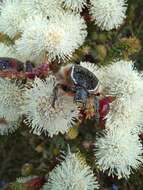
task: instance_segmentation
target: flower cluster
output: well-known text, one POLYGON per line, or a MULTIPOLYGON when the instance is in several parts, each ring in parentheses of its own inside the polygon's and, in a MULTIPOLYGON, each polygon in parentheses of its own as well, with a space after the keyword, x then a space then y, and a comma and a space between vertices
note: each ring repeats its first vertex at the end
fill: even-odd
MULTIPOLYGON (((82 45, 87 42, 86 39, 89 30, 87 28, 88 24, 95 24, 102 30, 108 31, 120 27, 123 23, 126 17, 127 5, 126 0, 92 0, 88 1, 84 0, 3 0, 0 4, 0 34, 6 39, 4 43, 0 43, 0 73, 5 73, 5 79, 0 78, 0 134, 4 135, 15 131, 20 120, 24 116, 25 123, 30 127, 32 132, 37 135, 46 134, 50 137, 60 134, 66 134, 64 140, 72 140, 80 136, 80 124, 87 119, 91 120, 102 128, 100 124, 104 124, 103 136, 96 138, 95 149, 95 162, 103 172, 106 171, 110 175, 120 178, 128 178, 133 170, 137 169, 143 161, 142 155, 143 151, 138 135, 142 131, 143 125, 142 119, 143 107, 143 75, 136 70, 133 62, 122 60, 113 62, 109 65, 100 68, 93 63, 87 62, 81 62, 75 65, 68 62, 82 45), (20 74, 18 80, 8 80, 8 74, 11 73, 11 79, 13 79, 13 72, 20 74), (19 68, 16 67, 17 61, 16 59, 21 60, 17 63, 22 64, 19 68), (40 76, 41 70, 47 72, 40 76), (113 101, 104 101, 107 97, 113 101), (82 12, 86 6, 86 12, 82 12), (30 83, 28 79, 33 79, 30 83)), ((79 155, 69 152, 62 163, 50 172, 48 181, 44 186, 44 190, 63 190, 91 190, 100 189, 91 169, 79 155)), ((128 45, 127 52, 129 56, 141 50, 139 41, 135 38, 130 39, 122 38, 119 43, 128 45), (130 47, 134 40, 136 43, 137 49, 130 47)), ((103 55, 97 57, 98 60, 103 61, 107 55, 108 48, 100 44, 95 49, 103 55)), ((17 182, 23 184, 30 180, 41 180, 34 177, 18 179, 17 182)))
POLYGON ((15 58, 15 55, 14 48, 6 45, 2 43, 0 43, 0 57, 4 57, 15 58))
POLYGON ((41 14, 46 17, 46 16, 50 17, 55 15, 56 14, 57 14, 62 11, 60 5, 61 4, 59 0, 41 0, 43 1, 39 0, 24 0, 22 3, 22 4, 24 8, 28 14, 28 16, 33 15, 37 15, 41 14))
POLYGON ((23 111, 27 116, 26 123, 30 125, 32 128, 34 133, 38 134, 39 135, 43 132, 47 133, 51 137, 58 134, 58 133, 62 133, 63 134, 68 131, 71 126, 73 125, 78 115, 78 111, 72 100, 72 98, 63 96, 58 96, 54 103, 55 96, 54 98, 54 89, 56 86, 56 82, 55 77, 51 76, 49 76, 45 81, 39 80, 41 79, 36 78, 30 89, 27 88, 25 92, 25 104, 23 107, 23 111))
POLYGON ((0 3, 0 13, 1 11, 0 20, 0 32, 2 32, 6 34, 10 37, 12 38, 16 36, 15 35, 21 31, 21 23, 25 20, 26 16, 26 11, 19 0, 5 0, 0 3))
POLYGON ((49 175, 49 179, 47 183, 45 184, 43 189, 46 190, 50 189, 51 190, 60 190, 64 187, 65 190, 69 190, 67 189, 74 190, 84 189, 87 190, 94 190, 99 189, 99 187, 98 182, 97 182, 91 169, 90 168, 85 162, 78 154, 70 153, 65 157, 65 160, 52 171, 49 175))
POLYGON ((139 140, 139 137, 135 134, 131 134, 127 129, 123 130, 119 128, 115 128, 117 129, 110 130, 106 130, 103 136, 97 139, 96 143, 95 144, 95 154, 97 161, 97 163, 102 171, 108 171, 108 174, 113 176, 116 175, 120 178, 128 178, 132 171, 138 168, 143 161, 142 154, 143 154, 143 150, 142 145, 139 140))
POLYGON ((1 101, 0 108, 0 134, 3 135, 8 134, 13 132, 17 129, 18 121, 21 116, 22 112, 23 97, 23 88, 21 84, 15 81, 13 82, 7 79, 4 79, 0 78, 0 103, 1 101))
POLYGON ((46 54, 48 58, 48 60, 56 60, 58 57, 58 60, 64 60, 71 57, 73 52, 79 47, 83 44, 84 41, 87 34, 86 29, 86 25, 84 21, 79 15, 75 15, 72 13, 68 13, 66 12, 52 18, 48 21, 45 17, 37 15, 32 17, 26 22, 22 36, 19 40, 16 41, 16 48, 18 52, 22 56, 24 56, 26 60, 32 60, 32 61, 38 57, 43 57, 43 59, 45 54, 46 54))
POLYGON ((140 73, 136 70, 132 61, 125 61, 121 60, 113 63, 109 66, 98 68, 94 64, 86 62, 81 62, 81 66, 82 66, 89 70, 93 73, 98 77, 102 87, 102 93, 111 96, 115 99, 110 105, 110 110, 106 118, 105 128, 104 135, 96 139, 95 148, 96 163, 97 163, 102 171, 108 171, 108 175, 115 175, 119 178, 128 178, 133 171, 133 169, 137 169, 142 162, 143 162, 142 157, 143 149, 138 137, 138 133, 142 131, 142 122, 143 100, 142 102, 143 82, 142 73, 140 73))
POLYGON ((16 39, 15 47, 19 56, 22 57, 26 60, 35 61, 36 59, 44 57, 44 53, 45 47, 44 45, 45 41, 44 36, 47 31, 47 24, 48 22, 46 18, 41 15, 35 15, 37 16, 32 16, 29 18, 28 19, 23 28, 23 32, 21 38, 17 40, 16 39))
MULTIPOLYGON (((71 58, 76 49, 78 49, 84 42, 86 38, 87 34, 86 24, 83 18, 79 14, 87 3, 85 0, 42 0, 28 0, 24 1, 16 0, 5 0, 0 3, 0 9, 1 13, 0 18, 0 32, 1 32, 9 36, 14 41, 14 45, 12 48, 17 50, 13 56, 18 58, 22 61, 31 61, 36 62, 37 59, 39 64, 43 62, 46 58, 50 61, 55 61, 56 60, 61 61, 65 61, 70 58, 71 58), (69 9, 65 11, 65 7, 69 9), (70 9, 74 11, 70 11, 70 9)), ((96 24, 103 29, 109 30, 113 28, 117 28, 123 21, 125 17, 126 7, 126 3, 122 0, 119 1, 115 0, 102 2, 102 0, 91 0, 91 6, 88 6, 93 18, 96 18, 96 24)))
POLYGON ((111 128, 119 126, 120 127, 130 127, 131 130, 134 129, 142 124, 142 114, 143 102, 141 97, 143 96, 143 81, 142 74, 137 71, 134 66, 134 63, 131 61, 125 61, 121 60, 121 61, 114 62, 113 64, 103 68, 99 74, 100 81, 101 81, 104 93, 112 96, 116 97, 116 100, 111 104, 111 108, 107 119, 107 127, 111 128))
POLYGON ((91 8, 91 14, 94 20, 95 20, 95 24, 97 24, 102 30, 106 30, 108 31, 113 29, 117 29, 123 22, 126 17, 125 13, 126 13, 127 8, 126 1, 124 0, 91 0, 92 7, 91 8))
POLYGON ((6 79, 4 79, 0 78, 0 103, 1 101, 0 108, 0 116, 1 118, 5 118, 8 122, 9 121, 13 122, 18 120, 21 115, 22 111, 22 109, 21 107, 23 103, 23 88, 21 84, 16 81, 12 82, 10 80, 6 79))

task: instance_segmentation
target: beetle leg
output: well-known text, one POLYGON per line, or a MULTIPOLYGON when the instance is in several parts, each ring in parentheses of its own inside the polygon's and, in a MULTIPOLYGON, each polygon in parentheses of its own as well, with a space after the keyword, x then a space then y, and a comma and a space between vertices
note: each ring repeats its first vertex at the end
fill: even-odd
POLYGON ((58 94, 59 84, 57 84, 54 89, 53 91, 52 102, 52 107, 55 108, 55 103, 58 98, 58 94))

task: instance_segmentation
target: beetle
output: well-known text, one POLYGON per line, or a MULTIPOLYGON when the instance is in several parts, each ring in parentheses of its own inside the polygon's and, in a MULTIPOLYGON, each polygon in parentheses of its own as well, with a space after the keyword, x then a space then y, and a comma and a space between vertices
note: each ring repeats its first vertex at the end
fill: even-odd
POLYGON ((91 95, 98 95, 99 85, 99 81, 97 77, 91 72, 87 69, 79 65, 75 64, 71 65, 69 65, 62 68, 61 69, 58 73, 57 76, 57 80, 59 81, 58 86, 59 86, 67 93, 68 93, 75 97, 73 98, 75 103, 78 104, 79 107, 85 107, 87 102, 88 97, 91 95))

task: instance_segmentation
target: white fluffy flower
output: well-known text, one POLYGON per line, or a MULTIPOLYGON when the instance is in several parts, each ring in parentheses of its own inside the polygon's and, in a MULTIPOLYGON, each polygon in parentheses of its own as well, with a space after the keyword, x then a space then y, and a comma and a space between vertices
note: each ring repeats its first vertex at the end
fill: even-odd
POLYGON ((0 43, 0 57, 5 57, 14 58, 15 57, 14 54, 14 48, 12 46, 8 46, 2 43, 0 43))
POLYGON ((107 30, 107 31, 115 28, 115 29, 119 27, 123 22, 126 17, 126 11, 127 9, 126 0, 91 0, 91 14, 93 18, 94 19, 96 24, 103 30, 107 30))
POLYGON ((83 7, 86 5, 86 0, 62 0, 63 3, 66 8, 70 8, 74 11, 79 12, 81 12, 83 7))
POLYGON ((138 100, 133 101, 133 102, 128 98, 127 97, 126 102, 124 98, 117 98, 116 100, 112 102, 110 106, 110 110, 107 116, 106 124, 106 128, 108 128, 111 130, 113 130, 113 128, 117 128, 118 127, 123 128, 123 131, 125 127, 126 128, 130 129, 132 132, 137 133, 141 130, 143 123, 142 121, 143 111, 142 107, 143 108, 141 104, 136 101, 138 100))
POLYGON ((125 96, 125 100, 126 102, 126 98, 129 97, 131 101, 132 100, 141 100, 141 97, 143 93, 143 79, 142 75, 138 73, 138 72, 134 67, 134 63, 131 61, 126 61, 123 60, 115 62, 114 63, 108 66, 101 68, 98 76, 101 82, 105 92, 105 94, 115 96, 119 98, 124 98, 125 96))
POLYGON ((49 76, 45 81, 39 80, 41 79, 36 78, 32 87, 32 88, 26 90, 25 95, 26 99, 24 108, 23 110, 25 114, 26 112, 27 118, 26 122, 31 126, 34 132, 35 133, 40 134, 43 132, 48 132, 48 135, 52 137, 54 135, 58 135, 56 134, 61 133, 63 134, 68 131, 69 127, 71 127, 75 120, 73 119, 77 118, 78 112, 76 109, 75 105, 74 105, 71 97, 60 96, 55 102, 55 104, 53 107, 54 94, 54 90, 56 83, 55 79, 53 76, 49 76))
POLYGON ((23 58, 23 59, 32 61, 38 59, 42 57, 44 57, 45 45, 45 40, 44 36, 47 31, 48 24, 47 26, 47 19, 41 15, 38 15, 30 17, 27 21, 26 19, 25 25, 23 28, 23 32, 22 37, 18 40, 16 41, 16 45, 15 45, 17 52, 18 55, 23 58))
POLYGON ((93 173, 89 166, 82 160, 78 154, 69 153, 66 157, 64 161, 58 166, 49 174, 49 178, 47 183, 45 184, 43 189, 46 190, 60 190, 64 188, 64 190, 94 190, 99 189, 99 186, 93 173))
POLYGON ((61 3, 60 0, 24 0, 23 3, 24 6, 28 14, 29 12, 29 15, 36 15, 41 14, 46 17, 48 17, 46 16, 50 17, 61 12, 61 5, 60 7, 61 3))
POLYGON ((118 127, 128 128, 129 129, 133 132, 135 133, 139 133, 142 129, 143 124, 142 120, 143 110, 143 98, 142 100, 143 94, 143 80, 142 75, 137 72, 134 68, 132 62, 120 61, 112 65, 106 66, 108 67, 98 68, 95 64, 88 62, 82 62, 79 64, 93 73, 98 77, 101 84, 102 89, 99 90, 102 91, 107 95, 111 95, 116 96, 116 100, 113 101, 110 105, 110 110, 107 116, 106 124, 106 128, 108 128, 111 130, 118 127))
POLYGON ((143 94, 143 79, 142 74, 138 73, 138 72, 134 67, 134 65, 132 61, 125 61, 121 60, 121 61, 116 62, 111 65, 102 68, 98 70, 98 77, 102 85, 104 93, 107 95, 115 96, 116 100, 111 104, 109 113, 107 116, 106 127, 108 127, 111 129, 118 126, 121 127, 126 127, 131 129, 132 130, 137 130, 138 132, 138 126, 142 124, 143 98, 142 100, 143 94))
POLYGON ((63 59, 69 58, 71 57, 73 52, 83 44, 86 37, 87 36, 86 25, 83 18, 82 18, 78 15, 71 13, 66 12, 66 13, 56 16, 49 21, 48 26, 48 31, 46 32, 45 39, 45 44, 48 55, 48 58, 54 60, 57 58, 60 60, 61 59, 65 60, 63 59))
POLYGON ((0 13, 1 11, 0 18, 0 32, 2 32, 6 34, 10 37, 14 37, 17 33, 17 32, 21 31, 21 24, 26 17, 26 14, 20 0, 4 0, 4 1, 0 3, 0 13))
POLYGON ((143 161, 143 157, 142 156, 143 152, 142 145, 139 140, 138 135, 134 135, 129 132, 128 130, 125 130, 118 128, 117 129, 106 131, 103 137, 96 139, 95 147, 95 154, 97 161, 97 163, 103 172, 107 170, 109 175, 113 175, 111 176, 117 175, 119 179, 123 177, 128 178, 131 173, 132 173, 135 168, 136 170, 143 161))
POLYGON ((19 39, 16 43, 17 51, 22 55, 28 59, 33 59, 47 53, 49 61, 50 60, 55 60, 56 58, 61 59, 65 59, 71 57, 72 53, 80 46, 82 45, 84 41, 87 34, 86 27, 86 25, 84 21, 79 15, 75 15, 72 13, 64 13, 66 14, 61 14, 52 18, 48 20, 44 17, 39 15, 35 16, 30 19, 29 20, 25 26, 23 34, 21 39, 19 39))
MULTIPOLYGON (((0 57, 4 57, 17 59, 18 60, 22 62, 26 62, 26 58, 25 60, 24 57, 19 55, 16 50, 15 47, 16 46, 8 46, 2 43, 0 43, 0 57)), ((40 64, 40 61, 39 62, 40 64)))
POLYGON ((6 122, 14 122, 18 120, 21 114, 21 106, 23 102, 23 90, 21 84, 15 81, 16 82, 11 82, 10 80, 6 79, 4 79, 0 78, 0 112, 0 118, 4 118, 3 117, 8 121, 6 122))
POLYGON ((7 135, 11 133, 15 132, 15 131, 17 128, 17 123, 15 122, 7 122, 5 119, 1 118, 0 121, 0 135, 7 135))
POLYGON ((98 68, 95 64, 88 62, 81 62, 80 65, 84 67, 90 71, 97 76, 101 84, 103 89, 103 93, 107 95, 116 97, 116 98, 120 100, 116 101, 116 106, 117 104, 121 106, 127 105, 127 108, 130 104, 135 105, 137 109, 143 105, 143 98, 142 100, 143 92, 143 78, 142 73, 140 73, 135 69, 134 64, 132 61, 126 61, 122 60, 113 63, 110 65, 104 67, 98 68), (120 105, 121 101, 123 103, 120 105))

